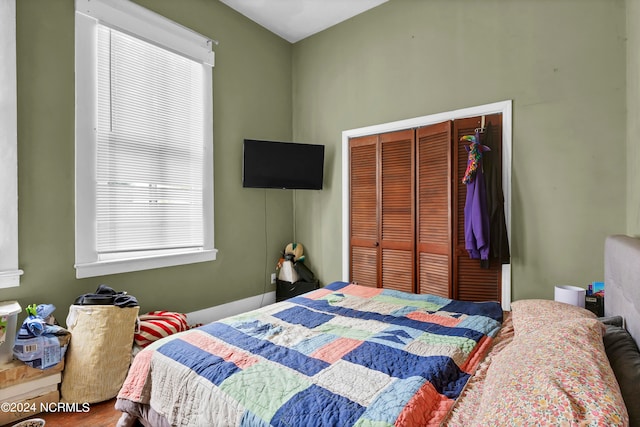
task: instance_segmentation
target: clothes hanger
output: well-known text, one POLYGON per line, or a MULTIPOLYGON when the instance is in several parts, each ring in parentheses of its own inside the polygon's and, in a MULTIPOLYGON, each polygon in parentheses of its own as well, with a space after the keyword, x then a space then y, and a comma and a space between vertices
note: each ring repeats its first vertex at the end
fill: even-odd
POLYGON ((475 135, 466 135, 460 138, 460 140, 464 145, 466 150, 470 152, 470 146, 475 143, 479 143, 480 152, 491 151, 490 147, 480 144, 480 134, 484 132, 485 128, 485 118, 484 114, 481 118, 481 128, 474 128, 475 135))
MULTIPOLYGON (((466 135, 460 138, 468 152, 470 146, 474 143, 479 143, 479 135, 485 132, 485 118, 484 114, 481 118, 480 128, 474 128, 475 135, 466 135)), ((486 151, 491 151, 490 147, 480 144, 483 152, 486 151)))
POLYGON ((485 129, 485 115, 482 115, 481 118, 481 124, 479 128, 475 128, 474 131, 476 133, 484 133, 485 129))

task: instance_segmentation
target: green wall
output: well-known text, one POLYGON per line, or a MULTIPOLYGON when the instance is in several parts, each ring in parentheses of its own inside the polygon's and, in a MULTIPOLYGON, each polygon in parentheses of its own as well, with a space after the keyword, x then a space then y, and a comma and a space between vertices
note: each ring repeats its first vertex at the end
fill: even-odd
POLYGON ((50 302, 57 306, 56 316, 63 321, 74 298, 104 283, 139 297, 142 311, 168 309, 187 312, 274 290, 267 280, 284 245, 294 238, 304 244, 309 265, 324 283, 340 279, 342 267, 341 238, 341 131, 504 100, 513 99, 512 260, 513 298, 552 297, 554 283, 583 284, 602 277, 603 237, 613 233, 640 234, 640 142, 632 137, 640 131, 637 96, 639 63, 638 0, 393 0, 292 46, 219 2, 208 0, 140 0, 136 2, 218 41, 214 76, 215 227, 218 261, 79 280, 74 277, 74 12, 72 0, 17 0, 19 207, 20 266, 25 272, 19 288, 0 289, 0 300, 18 299, 22 304, 50 302), (241 189, 242 138, 277 139, 326 144, 325 187, 322 191, 293 191, 241 189))
POLYGON ((140 4, 218 41, 214 71, 215 243, 219 252, 217 261, 79 280, 75 278, 74 259, 74 0, 17 0, 18 141, 19 221, 19 248, 20 268, 25 271, 19 288, 0 289, 0 300, 17 299, 23 307, 31 303, 52 303, 57 306, 56 317, 64 323, 69 306, 78 295, 94 291, 99 284, 103 283, 136 296, 141 304, 141 311, 164 309, 187 312, 275 290, 268 280, 283 247, 293 238, 292 191, 242 189, 241 184, 242 138, 291 139, 291 45, 219 2, 207 0, 139 0, 140 4))
POLYGON ((640 0, 627 0, 627 104, 627 234, 640 236, 640 139, 637 135, 640 135, 640 0))
POLYGON ((340 278, 342 265, 341 236, 341 131, 511 99, 513 102, 512 227, 512 299, 533 297, 552 298, 554 284, 585 284, 603 278, 603 244, 606 234, 626 232, 626 209, 625 0, 429 0, 392 0, 378 7, 293 45, 293 137, 298 140, 327 144, 326 189, 320 192, 299 192, 296 196, 296 239, 306 244, 312 263, 324 282, 340 278))

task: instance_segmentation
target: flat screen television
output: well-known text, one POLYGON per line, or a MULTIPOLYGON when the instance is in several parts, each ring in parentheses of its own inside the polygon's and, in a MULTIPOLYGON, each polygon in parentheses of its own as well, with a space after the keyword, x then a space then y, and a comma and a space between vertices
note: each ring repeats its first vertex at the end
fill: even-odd
POLYGON ((245 139, 243 149, 243 187, 250 188, 308 189, 315 190, 323 189, 324 145, 245 139))

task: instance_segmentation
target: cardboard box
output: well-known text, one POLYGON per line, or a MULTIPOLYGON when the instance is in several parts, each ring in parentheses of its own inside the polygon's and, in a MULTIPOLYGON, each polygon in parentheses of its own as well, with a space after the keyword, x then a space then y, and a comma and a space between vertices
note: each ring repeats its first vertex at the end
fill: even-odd
POLYGON ((6 364, 0 365, 0 390, 19 384, 34 380, 39 378, 52 375, 63 371, 64 367, 64 360, 52 367, 44 370, 33 368, 21 361, 17 360, 13 360, 12 362, 6 364))
POLYGON ((41 412, 42 405, 59 402, 60 397, 58 389, 64 367, 64 359, 52 368, 44 370, 33 368, 18 360, 14 360, 9 363, 0 365, 0 401, 10 405, 0 412, 0 425, 13 424, 18 421, 41 412))
POLYGON ((40 413, 42 405, 59 402, 59 391, 55 390, 38 396, 24 399, 14 403, 15 407, 21 411, 16 411, 0 412, 0 425, 11 425, 23 419, 40 413))

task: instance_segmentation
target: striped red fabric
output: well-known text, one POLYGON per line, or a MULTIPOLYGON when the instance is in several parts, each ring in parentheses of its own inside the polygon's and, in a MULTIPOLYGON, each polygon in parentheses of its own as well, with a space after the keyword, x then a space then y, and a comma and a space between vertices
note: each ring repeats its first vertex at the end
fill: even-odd
POLYGON ((155 341, 166 336, 189 329, 187 322, 186 314, 167 311, 153 311, 139 316, 139 330, 134 334, 135 343, 141 347, 145 347, 155 341))

